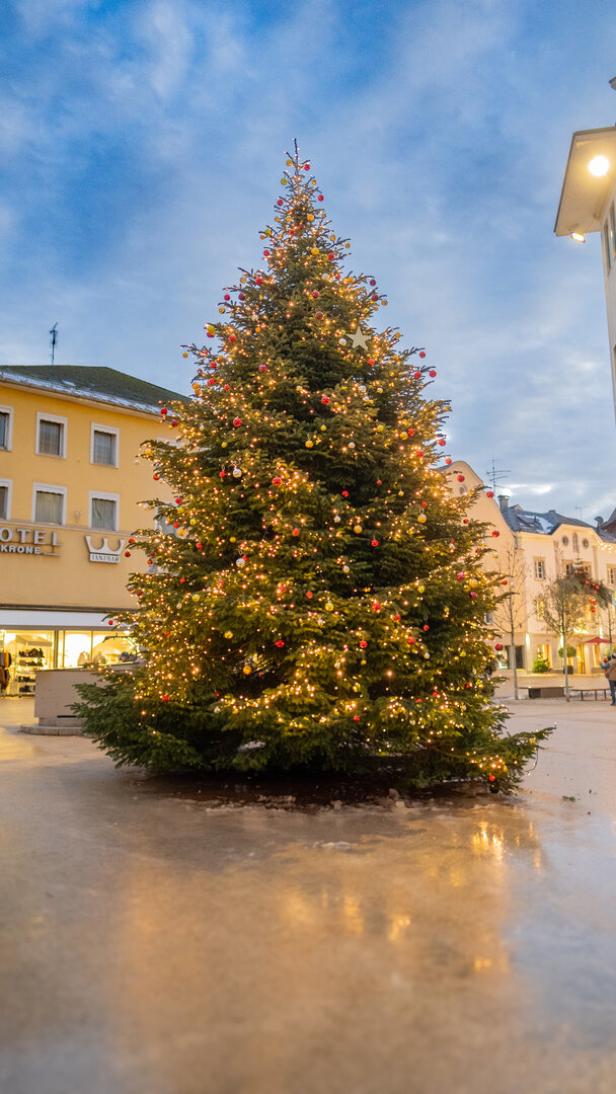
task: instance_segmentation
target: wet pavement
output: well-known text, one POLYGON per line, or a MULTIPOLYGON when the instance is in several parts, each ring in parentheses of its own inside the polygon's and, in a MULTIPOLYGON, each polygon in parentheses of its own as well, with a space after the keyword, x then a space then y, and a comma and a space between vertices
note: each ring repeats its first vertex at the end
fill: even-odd
POLYGON ((616 1087, 616 710, 602 703, 512 702, 515 728, 559 725, 516 798, 476 797, 299 808, 287 802, 215 805, 196 788, 117 771, 87 740, 27 737, 15 732, 26 705, 5 699, 0 706, 0 743, 0 1090, 5 1094, 399 1094, 612 1094, 616 1087))

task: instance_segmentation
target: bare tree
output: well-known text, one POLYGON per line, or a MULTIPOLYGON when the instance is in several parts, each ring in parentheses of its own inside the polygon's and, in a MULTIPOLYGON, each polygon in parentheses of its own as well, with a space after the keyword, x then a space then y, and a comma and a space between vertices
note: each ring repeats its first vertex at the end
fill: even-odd
POLYGON ((525 592, 526 570, 523 551, 519 548, 518 537, 514 534, 512 547, 507 551, 501 583, 505 590, 500 597, 493 613, 493 626, 495 631, 506 640, 509 667, 512 671, 512 680, 515 700, 519 698, 518 679, 518 670, 516 656, 516 634, 525 629, 526 623, 525 592))
POLYGON ((562 644, 565 698, 569 702, 569 671, 568 656, 569 642, 576 630, 584 624, 587 613, 588 601, 588 590, 580 575, 575 571, 569 574, 558 576, 545 586, 540 597, 536 598, 535 605, 537 613, 542 619, 547 630, 560 639, 562 644))

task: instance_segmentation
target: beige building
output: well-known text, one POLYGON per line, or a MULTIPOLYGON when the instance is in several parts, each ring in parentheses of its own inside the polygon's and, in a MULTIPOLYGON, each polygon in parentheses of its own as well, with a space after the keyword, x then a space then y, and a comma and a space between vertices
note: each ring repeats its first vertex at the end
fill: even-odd
POLYGON ((145 563, 139 555, 129 558, 125 553, 130 532, 151 520, 140 502, 163 493, 153 481, 151 465, 138 456, 143 441, 170 435, 160 416, 161 405, 180 395, 109 368, 78 366, 1 366, 0 371, 0 662, 8 663, 9 678, 0 689, 4 695, 31 695, 36 671, 42 668, 72 668, 98 662, 109 663, 130 655, 130 638, 110 633, 106 618, 119 610, 136 607, 125 586, 130 572, 145 563))
POLYGON ((616 126, 575 132, 572 138, 555 226, 556 236, 568 236, 582 244, 590 233, 600 233, 601 240, 613 393, 616 409, 616 126))
MULTIPOLYGON (((489 537, 490 551, 485 566, 501 573, 506 584, 502 590, 512 592, 514 644, 515 650, 510 649, 510 617, 506 600, 499 607, 491 620, 503 643, 502 663, 511 667, 514 655, 518 668, 531 672, 538 657, 545 659, 551 668, 559 669, 563 663, 558 651, 562 644, 558 637, 548 632, 540 616, 540 602, 546 586, 557 577, 566 573, 574 566, 583 566, 590 577, 616 591, 616 537, 600 522, 594 527, 582 521, 559 514, 553 510, 542 513, 526 510, 503 496, 497 499, 468 464, 458 460, 447 469, 447 480, 454 493, 481 490, 471 509, 472 516, 486 523, 499 532, 498 537, 489 537)), ((616 647, 616 616, 589 604, 587 619, 574 638, 575 655, 572 662, 577 673, 591 673, 599 670, 599 664, 612 642, 616 647)))

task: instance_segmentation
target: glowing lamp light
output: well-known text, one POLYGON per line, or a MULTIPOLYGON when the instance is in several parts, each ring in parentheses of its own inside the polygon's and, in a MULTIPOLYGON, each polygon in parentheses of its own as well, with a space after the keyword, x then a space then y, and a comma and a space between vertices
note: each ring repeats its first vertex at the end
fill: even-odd
POLYGON ((586 243, 586 237, 584 233, 578 232, 576 231, 571 233, 571 239, 578 243, 586 243))
POLYGON ((597 155, 590 160, 588 164, 588 171, 595 177, 603 177, 608 173, 610 166, 609 160, 603 155, 597 155))

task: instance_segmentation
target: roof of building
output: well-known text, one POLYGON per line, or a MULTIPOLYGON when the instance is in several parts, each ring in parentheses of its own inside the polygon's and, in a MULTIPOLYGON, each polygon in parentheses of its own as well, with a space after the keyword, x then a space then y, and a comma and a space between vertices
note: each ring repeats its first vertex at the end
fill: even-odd
POLYGON ((65 395, 79 396, 98 401, 150 413, 157 413, 161 405, 169 401, 186 400, 186 396, 108 367, 96 366, 52 365, 1 365, 0 370, 0 380, 10 381, 65 395))
POLYGON ((589 529, 595 532, 603 539, 614 542, 616 538, 601 525, 592 525, 585 521, 560 514, 554 509, 542 513, 526 510, 518 504, 501 507, 502 514, 512 530, 516 532, 526 532, 550 535, 557 531, 560 526, 565 525, 589 529))

